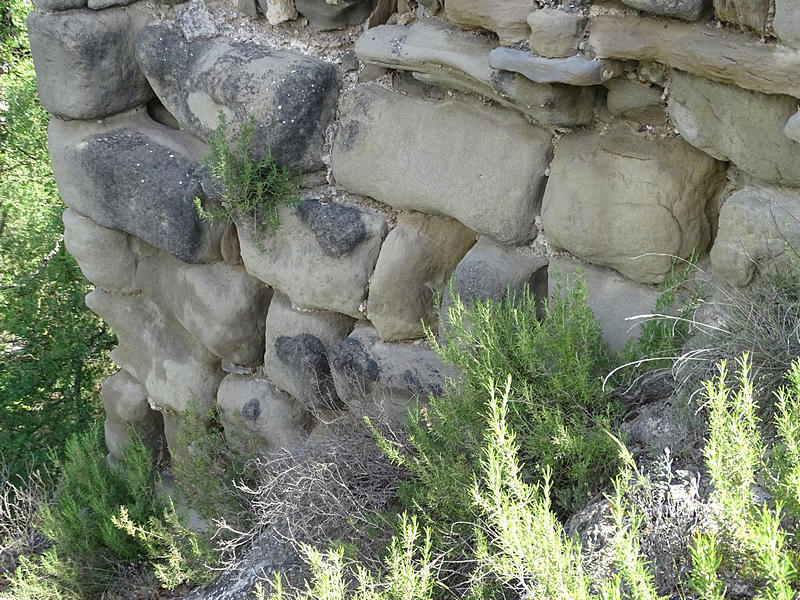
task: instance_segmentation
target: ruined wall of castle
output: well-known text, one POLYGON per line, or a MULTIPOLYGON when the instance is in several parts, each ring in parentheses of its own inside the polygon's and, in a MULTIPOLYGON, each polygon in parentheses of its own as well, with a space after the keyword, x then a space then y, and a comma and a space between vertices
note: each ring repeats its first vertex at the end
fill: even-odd
POLYGON ((715 277, 741 287, 748 285, 800 240, 800 7, 797 0, 574 0, 259 0, 192 0, 188 3, 117 0, 39 0, 28 22, 42 103, 54 116, 48 132, 53 169, 64 204, 65 243, 95 287, 86 304, 114 328, 120 343, 111 355, 121 370, 103 383, 108 450, 118 456, 132 422, 151 445, 174 444, 177 415, 191 406, 203 410, 219 403, 228 435, 253 432, 266 448, 290 446, 312 435, 325 411, 383 411, 398 417, 412 399, 439 390, 451 372, 425 343, 422 322, 435 329, 449 300, 448 279, 463 299, 494 298, 527 285, 543 298, 557 278, 583 267, 592 305, 611 347, 618 350, 635 331, 625 317, 650 312, 672 257, 699 252, 715 277), (209 206, 219 195, 202 162, 221 110, 234 132, 253 115, 256 149, 269 147, 279 162, 304 172, 300 204, 281 208, 278 232, 199 219, 194 200, 209 206))

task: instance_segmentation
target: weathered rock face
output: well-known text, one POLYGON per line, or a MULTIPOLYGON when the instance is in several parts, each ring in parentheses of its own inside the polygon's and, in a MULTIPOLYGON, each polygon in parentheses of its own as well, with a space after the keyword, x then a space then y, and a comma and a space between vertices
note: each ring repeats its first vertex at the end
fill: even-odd
POLYGON ((383 341, 392 341, 422 337, 424 333, 423 325, 436 330, 438 317, 435 305, 436 298, 442 293, 453 270, 475 240, 475 234, 455 220, 445 217, 428 216, 418 213, 399 216, 396 227, 389 233, 379 256, 370 288, 368 303, 368 315, 383 341))
POLYGON ((250 224, 238 223, 242 257, 245 267, 251 275, 287 294, 295 306, 338 312, 359 318, 361 302, 365 299, 369 278, 374 268, 387 225, 384 216, 353 205, 307 198, 296 207, 280 207, 279 212, 281 226, 276 232, 265 232, 250 224))
POLYGON ((711 7, 711 0, 622 0, 625 4, 634 8, 656 15, 681 19, 688 21, 695 21, 701 18, 711 7))
POLYGON ((783 42, 793 47, 800 48, 800 13, 796 4, 793 0, 775 0, 774 31, 783 42))
POLYGON ((194 265, 182 262, 164 253, 151 248, 142 248, 136 271, 137 282, 144 294, 174 318, 212 353, 223 360, 242 365, 260 365, 264 349, 264 320, 272 293, 263 283, 247 274, 243 267, 234 267, 221 262, 205 265, 194 265))
POLYGON ((306 170, 315 170, 323 165, 321 157, 325 131, 334 113, 339 81, 332 66, 314 58, 244 42, 200 39, 189 42, 177 31, 167 25, 153 25, 142 30, 137 36, 136 57, 157 95, 184 129, 207 141, 217 128, 220 110, 229 124, 229 139, 235 140, 242 125, 252 116, 256 125, 252 141, 254 154, 261 157, 268 147, 278 163, 306 170))
POLYGON ((313 26, 321 30, 329 30, 342 28, 360 23, 366 19, 376 4, 377 0, 337 0, 337 2, 329 2, 325 0, 295 0, 296 7, 301 14, 306 17, 313 26))
POLYGON ((219 245, 224 226, 201 221, 194 204, 195 197, 207 202, 202 183, 209 176, 198 160, 205 146, 189 135, 163 127, 150 120, 142 110, 131 116, 125 116, 96 123, 70 122, 53 119, 48 129, 48 143, 55 178, 63 201, 75 212, 88 217, 103 227, 125 231, 187 262, 209 262, 220 258, 219 245))
POLYGON ((311 416, 291 397, 275 388, 269 381, 248 376, 228 374, 219 387, 217 400, 222 413, 223 425, 227 440, 245 444, 249 439, 253 439, 266 451, 295 446, 304 439, 311 416))
MULTIPOLYGON (((96 119, 131 108, 148 100, 152 94, 149 84, 135 61, 133 39, 138 29, 145 25, 151 18, 134 7, 109 9, 99 12, 85 10, 45 13, 34 11, 29 14, 27 21, 30 44, 36 70, 38 94, 46 110, 52 114, 67 119, 96 119)), ((41 9, 72 8, 67 5, 52 6, 48 4, 41 9)))
POLYGON ((629 339, 634 339, 640 334, 642 319, 628 319, 641 315, 651 314, 659 293, 657 287, 640 284, 627 279, 610 269, 583 264, 565 257, 551 257, 548 277, 551 297, 558 293, 564 293, 566 281, 574 281, 579 270, 586 284, 588 298, 587 303, 601 326, 603 340, 613 352, 621 351, 629 339))
POLYGON ((677 139, 652 140, 638 135, 626 128, 617 128, 604 135, 592 133, 577 133, 561 139, 552 165, 542 210, 542 220, 551 247, 569 250, 573 254, 595 264, 612 267, 633 280, 648 283, 659 282, 669 270, 672 256, 687 258, 693 250, 702 251, 709 242, 709 226, 705 212, 706 204, 720 184, 724 172, 721 164, 677 139))
POLYGON ((708 154, 722 160, 730 160, 745 172, 761 179, 791 186, 800 185, 800 144, 787 138, 783 131, 788 119, 797 111, 797 99, 787 96, 761 94, 716 83, 675 70, 672 75, 672 90, 668 106, 671 119, 685 140, 708 154))
POLYGON ((356 414, 384 417, 396 424, 405 422, 408 409, 414 403, 426 400, 429 394, 441 394, 448 378, 452 379, 458 376, 453 367, 442 362, 433 350, 421 342, 409 343, 396 343, 382 342, 376 330, 368 325, 357 326, 349 337, 333 348, 330 357, 330 362, 337 392, 348 408, 356 414))
POLYGON ((610 81, 605 84, 608 89, 607 100, 608 108, 612 115, 620 118, 627 119, 640 123, 656 125, 664 125, 667 118, 666 105, 662 99, 663 89, 657 86, 649 86, 636 81, 627 80, 622 78, 618 78, 610 81))
POLYGON ((94 284, 108 291, 120 293, 132 293, 139 290, 135 275, 136 262, 126 234, 99 226, 90 219, 77 214, 70 209, 66 209, 63 214, 65 247, 77 261, 85 277, 94 284))
POLYGON ((157 412, 152 410, 148 404, 146 391, 140 383, 124 370, 116 373, 102 382, 102 396, 107 417, 104 425, 106 444, 113 458, 121 459, 126 446, 132 439, 133 435, 131 431, 131 425, 141 441, 156 454, 164 452, 165 446, 162 416, 157 412))
POLYGON ((544 58, 531 53, 510 48, 499 47, 490 52, 489 63, 493 68, 520 73, 533 81, 540 83, 561 83, 577 86, 587 86, 600 84, 621 73, 621 67, 613 62, 586 58, 582 56, 573 56, 565 58, 544 58))
POLYGON ((333 173, 338 184, 354 192, 370 196, 395 208, 414 210, 453 217, 474 231, 490 235, 500 241, 508 243, 520 242, 532 238, 544 176, 551 150, 550 133, 527 123, 521 116, 506 110, 483 107, 459 101, 435 102, 410 98, 369 86, 346 95, 342 103, 342 121, 335 139, 331 157, 333 173), (413 122, 407 119, 408 114, 415 114, 413 122), (470 150, 463 152, 453 152, 454 148, 470 150))
POLYGON ((258 0, 264 14, 271 25, 276 25, 286 21, 295 19, 298 15, 294 0, 258 0))
POLYGON ((757 271, 770 273, 778 266, 786 267, 787 246, 795 249, 800 248, 800 190, 761 185, 747 187, 735 193, 726 200, 721 210, 719 220, 719 231, 711 255, 714 273, 737 286, 744 286, 750 282, 757 271))
POLYGON ((146 388, 148 396, 161 406, 181 412, 194 404, 198 410, 203 411, 211 407, 218 386, 224 374, 219 366, 219 359, 209 352, 176 322, 172 321, 156 304, 141 296, 124 296, 112 295, 98 289, 87 295, 86 302, 88 307, 111 325, 118 337, 119 347, 112 351, 112 360, 135 377, 146 388))
POLYGON ((285 296, 277 294, 271 303, 266 322, 266 350, 264 358, 264 371, 277 387, 287 392, 306 406, 312 408, 323 408, 340 407, 340 402, 333 381, 329 359, 330 349, 350 335, 354 325, 354 319, 337 313, 318 311, 301 311, 294 308, 285 296))
POLYGON ((770 5, 769 0, 714 0, 714 5, 715 17, 721 20, 746 26, 758 32, 764 32, 766 29, 766 24, 769 13, 770 5))
POLYGON ((82 8, 86 7, 87 3, 87 0, 38 0, 33 3, 36 10, 44 12, 48 12, 68 10, 82 8))
POLYGON ((430 20, 415 23, 408 27, 386 25, 370 29, 359 37, 356 43, 356 52, 361 60, 388 68, 410 70, 415 78, 426 83, 482 95, 504 106, 518 110, 539 123, 570 126, 588 123, 593 117, 592 105, 595 97, 595 89, 585 87, 577 88, 556 84, 535 83, 519 73, 494 69, 489 66, 489 56, 496 43, 478 36, 468 34, 438 21, 430 20))
POLYGON ((577 13, 569 13, 562 10, 549 8, 541 8, 530 13, 527 18, 527 22, 531 30, 529 45, 532 51, 541 56, 550 58, 567 57, 576 54, 578 37, 586 22, 586 18, 577 13))
POLYGON ((483 29, 496 32, 504 44, 517 42, 528 39, 530 33, 530 29, 527 24, 527 15, 535 9, 535 3, 531 0, 445 0, 445 11, 448 18, 460 27, 467 29, 483 29))

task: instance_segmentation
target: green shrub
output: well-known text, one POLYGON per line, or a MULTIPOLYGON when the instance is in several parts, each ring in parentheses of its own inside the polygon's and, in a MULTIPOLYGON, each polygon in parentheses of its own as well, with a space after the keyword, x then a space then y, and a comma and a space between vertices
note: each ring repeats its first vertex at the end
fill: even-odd
POLYGON ((198 197, 194 202, 201 217, 208 219, 219 218, 245 225, 253 234, 260 229, 271 231, 277 229, 280 224, 278 209, 280 205, 294 206, 299 202, 299 177, 284 166, 278 165, 268 148, 260 160, 255 161, 252 140, 255 128, 255 118, 251 118, 241 126, 236 144, 232 148, 228 142, 229 132, 224 113, 220 110, 218 127, 209 141, 211 154, 205 161, 219 189, 221 196, 221 206, 215 205, 205 210, 198 197))

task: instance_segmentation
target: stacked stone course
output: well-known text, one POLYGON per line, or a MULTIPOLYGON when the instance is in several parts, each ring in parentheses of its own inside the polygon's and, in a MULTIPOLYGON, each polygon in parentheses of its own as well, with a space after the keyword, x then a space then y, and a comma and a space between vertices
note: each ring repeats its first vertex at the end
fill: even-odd
POLYGON ((301 443, 317 425, 314 414, 347 411, 401 420, 408 404, 440 391, 454 372, 427 346, 422 325, 443 328, 453 292, 468 300, 503 297, 528 285, 541 300, 555 292, 557 280, 582 268, 593 307, 610 347, 618 351, 637 330, 626 318, 650 312, 672 257, 709 256, 712 274, 737 286, 757 285, 759 276, 786 261, 786 245, 800 245, 800 12, 791 0, 693 0, 550 1, 538 0, 339 0, 262 0, 263 20, 247 1, 220 5, 81 0, 39 0, 28 22, 42 103, 54 115, 48 136, 54 174, 64 203, 65 243, 95 287, 86 304, 112 326, 120 341, 112 356, 121 370, 103 383, 107 446, 118 457, 133 425, 155 450, 175 444, 179 413, 219 406, 228 437, 254 434, 266 450, 301 443), (200 219, 194 199, 209 207, 221 194, 203 161, 221 111, 230 125, 231 142, 252 115, 256 155, 269 148, 280 163, 303 172, 302 202, 280 209, 281 228, 269 233, 241 220, 234 225, 200 219))

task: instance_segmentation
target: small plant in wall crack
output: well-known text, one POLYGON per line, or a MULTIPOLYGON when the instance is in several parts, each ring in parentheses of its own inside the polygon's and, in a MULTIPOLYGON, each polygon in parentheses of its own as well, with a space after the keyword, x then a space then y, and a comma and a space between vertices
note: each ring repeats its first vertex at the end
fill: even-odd
POLYGON ((211 153, 206 159, 206 164, 220 191, 220 204, 205 208, 198 197, 194 202, 201 219, 222 219, 243 224, 253 232, 262 229, 274 232, 280 225, 278 209, 281 205, 292 206, 299 202, 299 175, 283 165, 278 165, 269 148, 260 160, 254 161, 252 149, 255 120, 252 116, 241 127, 236 143, 231 147, 228 143, 228 125, 224 113, 220 110, 217 129, 209 141, 211 153))

